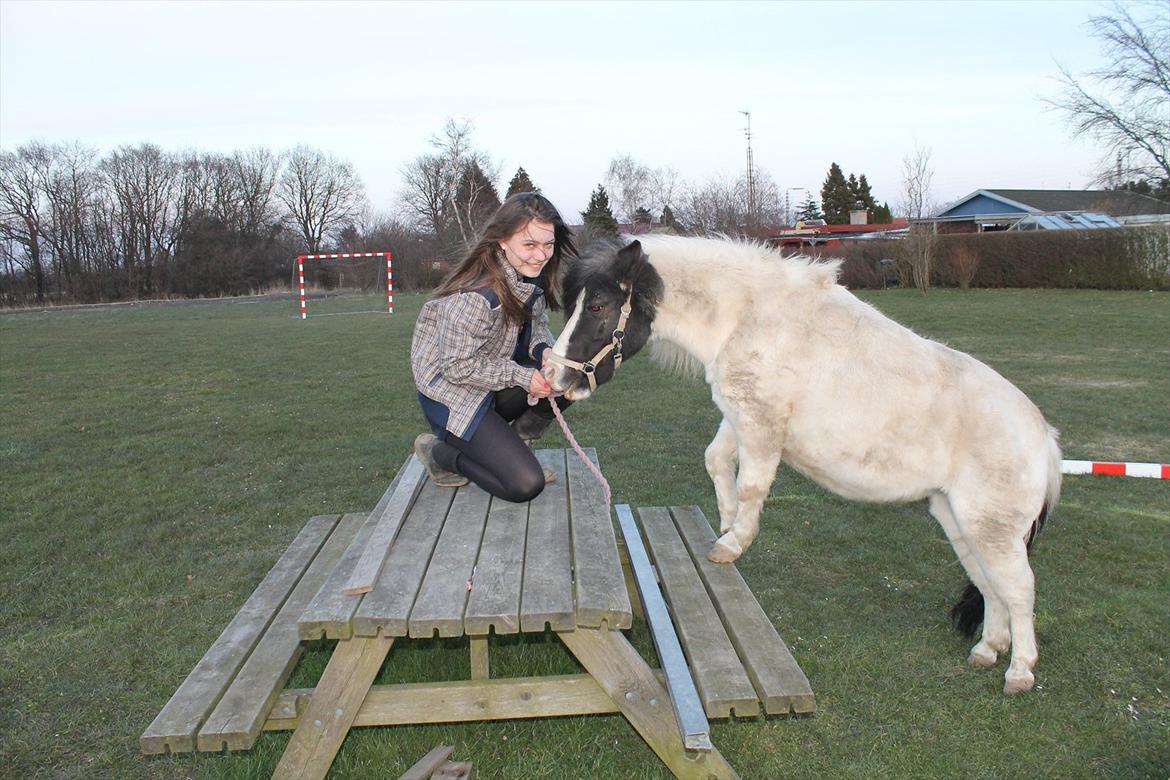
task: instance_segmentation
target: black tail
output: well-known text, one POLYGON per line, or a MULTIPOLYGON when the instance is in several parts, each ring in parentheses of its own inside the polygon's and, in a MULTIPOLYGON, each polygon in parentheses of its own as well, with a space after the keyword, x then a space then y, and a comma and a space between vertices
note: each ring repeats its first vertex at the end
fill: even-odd
MULTIPOLYGON (((982 622, 984 614, 984 600, 983 596, 976 586, 968 580, 957 602, 952 609, 950 615, 957 630, 967 638, 974 638, 976 631, 982 622)), ((1050 508, 1045 504, 1036 520, 1030 529, 1026 541, 1026 548, 1029 553, 1036 538, 1046 521, 1050 508)))

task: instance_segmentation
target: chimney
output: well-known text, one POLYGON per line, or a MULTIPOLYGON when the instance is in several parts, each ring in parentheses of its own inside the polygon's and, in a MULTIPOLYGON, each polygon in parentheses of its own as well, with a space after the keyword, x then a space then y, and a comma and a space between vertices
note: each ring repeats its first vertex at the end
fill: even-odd
POLYGON ((867 211, 865 208, 851 210, 849 213, 850 215, 850 225, 863 225, 868 224, 867 211))

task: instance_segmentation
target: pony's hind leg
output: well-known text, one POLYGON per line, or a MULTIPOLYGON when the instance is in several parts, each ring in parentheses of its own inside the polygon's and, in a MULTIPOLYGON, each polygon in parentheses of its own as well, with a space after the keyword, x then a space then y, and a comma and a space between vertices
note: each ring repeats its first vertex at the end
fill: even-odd
POLYGON ((971 650, 967 660, 971 665, 979 667, 990 667, 995 665, 999 654, 1008 650, 1011 640, 1008 609, 991 587, 977 557, 969 546, 945 494, 937 493, 930 496, 928 502, 930 514, 937 520, 951 544, 970 581, 979 591, 982 596, 984 605, 982 635, 978 643, 971 650))
POLYGON ((726 533, 731 527, 737 514, 738 502, 736 495, 736 481, 735 468, 737 460, 738 442, 734 428, 727 419, 723 418, 714 438, 705 450, 705 465, 714 486, 720 517, 720 535, 726 533))
POLYGON ((758 533, 759 517, 765 500, 773 483, 780 460, 780 452, 768 442, 753 434, 739 431, 739 468, 736 480, 736 493, 737 507, 734 520, 731 526, 717 541, 708 554, 708 559, 717 563, 728 563, 737 559, 751 544, 758 533))

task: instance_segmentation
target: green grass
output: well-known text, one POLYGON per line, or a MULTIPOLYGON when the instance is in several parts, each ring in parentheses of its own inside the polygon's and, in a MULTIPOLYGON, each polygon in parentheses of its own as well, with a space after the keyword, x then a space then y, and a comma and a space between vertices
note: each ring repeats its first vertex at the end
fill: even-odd
MULTIPOLYGON (((314 301, 309 321, 298 321, 293 302, 232 303, 33 312, 0 316, 0 767, 0 776, 59 778, 244 778, 270 775, 288 734, 264 734, 252 751, 228 755, 139 756, 137 738, 311 514, 371 509, 422 427, 409 374, 408 342, 421 297, 399 294, 394 316, 379 315, 377 297, 314 301)), ((1062 502, 1033 555, 1038 581, 1039 689, 1009 699, 1000 693, 1003 672, 966 669, 966 643, 948 626, 947 611, 964 579, 946 542, 921 505, 877 506, 850 503, 783 469, 765 508, 760 537, 739 566, 811 680, 820 710, 812 716, 715 722, 713 740, 744 777, 1066 777, 1166 777, 1170 767, 1170 482, 1102 477, 1067 477, 1062 502)), ((1170 294, 979 290, 870 293, 865 299, 920 332, 977 355, 1022 387, 1062 432, 1065 458, 1170 462, 1170 294)), ((626 363, 617 382, 569 413, 577 437, 597 449, 617 501, 638 505, 697 504, 714 518, 714 500, 701 455, 718 422, 705 385, 669 377, 641 355, 626 363)), ((449 743, 485 777, 660 778, 668 773, 621 717, 599 716, 540 721, 365 729, 350 734, 333 768, 336 778, 395 777, 435 744, 449 743)), ((437 640, 396 645, 380 682, 465 677, 467 649, 437 640)), ((492 657, 494 675, 573 672, 577 668, 553 638, 524 636, 501 642, 492 657)), ((312 643, 290 683, 311 686, 325 664, 330 643, 312 643)), ((632 641, 649 653, 645 630, 637 627, 632 641)), ((543 443, 565 446, 557 432, 543 443)))

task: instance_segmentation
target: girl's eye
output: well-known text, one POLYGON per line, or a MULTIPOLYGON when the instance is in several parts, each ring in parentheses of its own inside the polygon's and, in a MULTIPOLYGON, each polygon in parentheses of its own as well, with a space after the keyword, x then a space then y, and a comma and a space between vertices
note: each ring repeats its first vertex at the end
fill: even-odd
POLYGON ((588 306, 589 311, 593 313, 599 313, 603 308, 599 305, 588 306))

